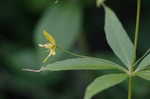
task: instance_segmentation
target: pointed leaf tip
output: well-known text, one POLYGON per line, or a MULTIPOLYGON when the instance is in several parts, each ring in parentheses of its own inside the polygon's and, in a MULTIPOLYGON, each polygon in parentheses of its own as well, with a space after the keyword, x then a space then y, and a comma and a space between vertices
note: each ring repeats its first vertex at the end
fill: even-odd
POLYGON ((105 6, 104 5, 105 13, 105 32, 107 41, 110 47, 111 47, 113 51, 120 59, 126 66, 126 67, 130 68, 128 67, 131 66, 133 59, 133 55, 134 55, 133 51, 134 47, 133 44, 130 39, 128 35, 127 34, 127 33, 123 27, 123 26, 115 14, 109 7, 105 6))
POLYGON ((102 59, 96 58, 71 58, 73 59, 69 59, 56 62, 49 64, 47 66, 46 65, 42 71, 55 71, 70 70, 115 70, 124 71, 126 70, 122 67, 110 61, 102 59))

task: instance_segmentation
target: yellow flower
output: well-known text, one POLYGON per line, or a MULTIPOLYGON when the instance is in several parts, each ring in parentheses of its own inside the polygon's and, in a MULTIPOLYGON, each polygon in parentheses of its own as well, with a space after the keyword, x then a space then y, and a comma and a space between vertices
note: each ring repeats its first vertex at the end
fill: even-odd
POLYGON ((48 49, 49 53, 47 57, 42 61, 45 62, 46 62, 50 56, 52 56, 56 55, 56 42, 52 35, 50 35, 47 31, 43 31, 43 34, 46 39, 47 39, 48 43, 44 44, 39 44, 39 47, 46 48, 48 49))

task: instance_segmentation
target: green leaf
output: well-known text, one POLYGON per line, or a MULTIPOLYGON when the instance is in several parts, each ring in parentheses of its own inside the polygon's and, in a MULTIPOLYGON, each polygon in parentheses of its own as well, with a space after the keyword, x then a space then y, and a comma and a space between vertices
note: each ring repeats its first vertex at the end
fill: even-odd
MULTIPOLYGON (((36 26, 35 35, 35 42, 37 46, 40 43, 45 43, 46 41, 42 34, 43 30, 45 30, 49 32, 56 40, 57 45, 66 49, 72 48, 71 47, 71 45, 74 44, 75 40, 77 40, 77 37, 81 31, 82 19, 82 7, 79 5, 75 3, 68 2, 62 3, 51 6, 50 7, 44 14, 42 18, 39 22, 37 28, 36 26)), ((48 54, 45 49, 41 48, 38 48, 38 52, 41 60, 45 58, 48 54)), ((58 50, 57 51, 57 55, 51 58, 51 61, 58 59, 63 55, 62 51, 58 50)))
POLYGON ((96 0, 96 3, 98 7, 102 5, 103 4, 105 0, 96 0))
POLYGON ((137 69, 137 71, 144 69, 148 66, 150 66, 150 54, 148 55, 142 60, 137 69))
POLYGON ((105 30, 107 41, 109 45, 112 49, 113 51, 120 59, 127 67, 131 66, 133 58, 133 51, 134 47, 133 44, 127 34, 121 23, 115 14, 111 9, 106 6, 104 6, 105 12, 105 30))
POLYGON ((127 77, 127 75, 125 74, 108 74, 97 78, 88 86, 86 90, 85 97, 84 99, 90 99, 95 95, 98 93, 102 92, 102 91, 118 84, 125 80, 127 77))
POLYGON ((55 71, 68 70, 109 70, 114 69, 123 71, 126 70, 122 67, 112 62, 105 60, 97 58, 72 58, 74 59, 69 59, 61 61, 56 62, 51 64, 49 64, 45 67, 43 67, 42 66, 41 71, 47 71, 47 70, 51 71, 55 71))
POLYGON ((148 70, 144 70, 146 71, 143 71, 136 73, 136 75, 146 80, 150 80, 150 71, 148 70))

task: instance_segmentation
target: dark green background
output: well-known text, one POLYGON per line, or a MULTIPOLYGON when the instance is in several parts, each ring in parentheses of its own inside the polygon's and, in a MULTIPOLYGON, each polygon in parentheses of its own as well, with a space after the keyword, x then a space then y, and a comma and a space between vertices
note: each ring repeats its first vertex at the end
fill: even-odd
MULTIPOLYGON (((39 51, 37 51, 37 40, 39 39, 36 33, 40 27, 39 21, 45 20, 43 18, 44 13, 51 13, 51 7, 59 6, 64 5, 68 3, 68 1, 80 6, 79 10, 81 17, 82 17, 78 23, 81 29, 77 30, 79 32, 78 35, 68 42, 65 48, 77 53, 93 56, 95 56, 111 60, 119 61, 114 55, 109 47, 106 42, 104 31, 104 12, 102 8, 96 8, 94 0, 60 0, 56 5, 54 0, 1 0, 0 3, 0 67, 0 99, 83 99, 84 92, 87 85, 96 77, 110 72, 108 71, 102 72, 96 71, 76 71, 56 72, 52 72, 34 73, 22 71, 22 68, 40 68, 41 64, 41 57, 39 60, 39 51)), ((109 0, 105 3, 114 10, 128 32, 131 38, 133 39, 135 23, 136 9, 136 0, 109 0)), ((141 29, 140 33, 138 53, 139 57, 150 47, 150 42, 149 44, 150 36, 150 10, 150 0, 142 0, 142 14, 141 29)), ((127 83, 125 82, 116 87, 106 90, 94 97, 94 99, 127 99, 127 83)), ((150 82, 135 78, 133 91, 133 95, 134 99, 149 99, 150 95, 150 82)), ((62 42, 68 40, 69 34, 61 35, 56 38, 62 38, 62 42)), ((72 56, 64 54, 59 54, 59 59, 64 59, 72 57, 72 56)), ((50 26, 50 28, 54 28, 59 30, 62 27, 54 27, 50 26)), ((64 16, 63 24, 67 26, 64 16)), ((76 31, 76 30, 73 29, 69 31, 76 31)), ((53 61, 57 60, 56 57, 53 61)), ((60 24, 59 22, 54 24, 60 24)), ((40 35, 42 38, 42 32, 40 35)), ((59 12, 57 12, 59 16, 59 12)), ((55 21, 55 19, 51 19, 55 21)))

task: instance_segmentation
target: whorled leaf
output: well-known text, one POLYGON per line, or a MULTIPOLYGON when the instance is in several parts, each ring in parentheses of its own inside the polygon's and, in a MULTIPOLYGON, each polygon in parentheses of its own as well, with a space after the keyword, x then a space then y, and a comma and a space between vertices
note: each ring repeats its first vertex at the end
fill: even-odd
POLYGON ((93 58, 72 58, 74 59, 69 59, 61 61, 58 61, 51 64, 46 65, 48 66, 42 67, 40 71, 55 71, 70 70, 117 70, 124 71, 126 70, 122 67, 110 61, 104 60, 105 59, 93 58))
POLYGON ((150 54, 148 55, 142 60, 138 66, 137 71, 144 69, 148 66, 150 66, 150 54))
POLYGON ((134 47, 133 44, 127 34, 127 33, 123 27, 121 23, 115 14, 111 9, 104 5, 105 13, 105 30, 107 41, 109 45, 112 49, 114 53, 118 56, 123 63, 129 68, 129 66, 131 66, 133 59, 133 51, 134 47))
POLYGON ((127 77, 127 75, 125 74, 108 74, 100 77, 98 77, 87 87, 84 99, 90 99, 95 95, 98 93, 102 92, 102 91, 107 89, 120 83, 126 79, 127 77))
POLYGON ((149 80, 150 82, 150 70, 143 70, 145 71, 138 72, 136 75, 146 80, 149 80))

